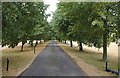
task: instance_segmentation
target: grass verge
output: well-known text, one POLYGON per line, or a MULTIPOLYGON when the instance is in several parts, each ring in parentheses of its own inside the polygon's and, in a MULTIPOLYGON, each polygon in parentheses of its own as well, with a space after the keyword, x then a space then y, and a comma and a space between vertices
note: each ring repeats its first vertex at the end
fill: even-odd
POLYGON ((33 50, 29 45, 25 45, 24 47, 24 51, 22 52, 20 52, 20 50, 21 46, 18 46, 13 49, 9 48, 5 49, 2 50, 2 75, 5 76, 17 76, 28 67, 29 67, 29 66, 33 61, 38 54, 46 47, 49 42, 45 42, 41 44, 38 44, 35 50, 36 50, 35 55, 33 51, 33 50), (10 70, 6 71, 6 65, 7 67, 6 61, 8 57, 10 61, 9 65, 9 69, 10 70))
MULTIPOLYGON (((101 61, 102 54, 100 53, 93 52, 89 52, 87 49, 87 51, 85 50, 80 52, 79 50, 78 52, 78 49, 74 47, 71 48, 71 47, 65 44, 58 42, 59 46, 69 55, 73 58, 73 59, 83 70, 84 71, 85 71, 88 76, 117 76, 115 75, 104 71, 105 67, 105 63, 101 61)), ((112 69, 117 71, 118 67, 118 58, 112 56, 108 56, 109 62, 109 68, 113 68, 112 69)))

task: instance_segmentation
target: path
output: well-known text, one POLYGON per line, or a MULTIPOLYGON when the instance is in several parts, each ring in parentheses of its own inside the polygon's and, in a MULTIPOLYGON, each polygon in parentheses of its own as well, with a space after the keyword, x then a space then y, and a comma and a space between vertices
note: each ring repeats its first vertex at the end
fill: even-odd
POLYGON ((55 41, 51 41, 51 43, 44 49, 42 53, 40 53, 34 61, 27 70, 26 70, 20 75, 23 76, 85 76, 85 74, 82 70, 64 51, 63 53, 63 50, 59 47, 55 41))

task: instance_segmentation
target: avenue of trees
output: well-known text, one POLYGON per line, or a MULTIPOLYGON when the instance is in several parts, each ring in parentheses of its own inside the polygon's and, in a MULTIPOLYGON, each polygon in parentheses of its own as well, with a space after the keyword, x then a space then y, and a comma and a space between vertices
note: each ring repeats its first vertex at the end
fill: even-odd
POLYGON ((21 52, 22 50, 23 52, 23 47, 25 43, 26 43, 28 39, 33 47, 33 40, 39 40, 58 39, 59 41, 64 40, 66 44, 66 40, 69 40, 72 48, 72 41, 77 41, 79 45, 79 49, 81 52, 84 48, 83 49, 83 44, 90 46, 95 46, 93 47, 99 48, 103 47, 103 55, 102 60, 105 61, 107 60, 107 46, 109 46, 110 42, 116 42, 117 40, 120 36, 120 2, 67 2, 59 2, 57 6, 57 10, 55 12, 53 16, 53 18, 49 24, 47 20, 48 15, 45 12, 48 6, 43 3, 45 2, 3 2, 2 5, 2 46, 6 46, 6 45, 13 48, 18 45, 18 43, 22 42, 21 52))
POLYGON ((12 47, 13 48, 18 45, 18 43, 22 42, 21 52, 22 50, 23 52, 23 47, 25 43, 26 43, 28 39, 29 40, 31 45, 33 45, 33 40, 46 40, 50 38, 49 36, 50 32, 48 32, 50 28, 49 27, 49 22, 48 24, 47 19, 48 15, 46 14, 45 13, 46 8, 47 10, 48 5, 45 5, 44 2, 3 2, 2 5, 2 46, 6 46, 7 45, 8 47, 12 47))
POLYGON ((96 2, 98 3, 92 2, 59 2, 57 6, 57 9, 54 14, 53 18, 51 22, 51 24, 53 27, 54 32, 57 39, 61 41, 62 40, 64 40, 66 43, 66 40, 70 40, 71 46, 72 48, 72 41, 77 41, 79 45, 79 50, 83 51, 83 44, 90 46, 95 46, 93 47, 99 48, 103 47, 103 55, 102 60, 105 61, 107 60, 107 47, 110 43, 111 42, 116 42, 117 40, 120 36, 120 18, 119 14, 120 10, 120 2, 96 2))

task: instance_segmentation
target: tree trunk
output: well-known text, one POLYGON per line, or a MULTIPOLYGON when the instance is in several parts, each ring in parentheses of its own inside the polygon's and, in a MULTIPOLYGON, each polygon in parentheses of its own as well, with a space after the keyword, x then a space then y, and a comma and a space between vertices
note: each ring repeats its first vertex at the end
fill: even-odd
POLYGON ((23 51, 23 47, 25 43, 22 42, 21 51, 22 53, 23 51))
POLYGON ((83 51, 83 49, 82 42, 79 42, 79 51, 83 51))
POLYGON ((65 43, 66 45, 66 41, 65 39, 65 43))
POLYGON ((70 40, 70 46, 73 47, 72 40, 70 40))
POLYGON ((107 60, 107 32, 106 32, 108 30, 105 30, 105 31, 103 34, 103 56, 102 60, 105 61, 107 60))
POLYGON ((103 33, 103 55, 102 60, 105 62, 107 59, 107 39, 108 33, 107 26, 108 28, 106 20, 104 20, 104 29, 105 29, 103 33))

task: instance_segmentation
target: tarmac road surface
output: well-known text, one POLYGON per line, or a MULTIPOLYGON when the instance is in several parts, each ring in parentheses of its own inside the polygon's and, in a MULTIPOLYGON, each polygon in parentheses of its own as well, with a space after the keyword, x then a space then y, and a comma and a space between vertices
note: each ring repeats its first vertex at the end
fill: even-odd
POLYGON ((48 45, 36 58, 30 66, 31 67, 29 67, 19 76, 86 76, 86 75, 78 65, 71 59, 69 55, 68 55, 59 47, 55 41, 51 41, 49 45, 48 43, 48 45))

